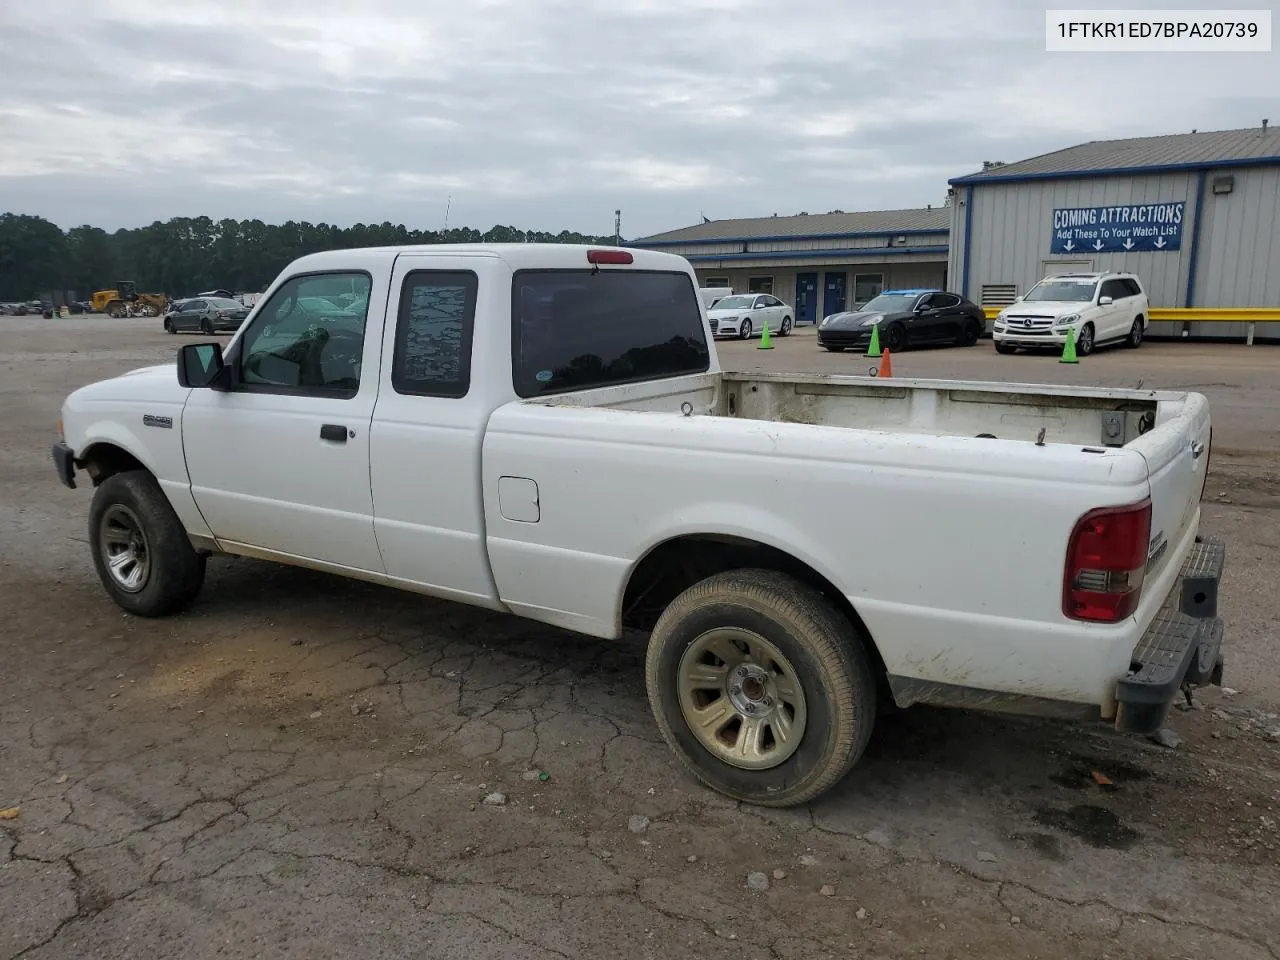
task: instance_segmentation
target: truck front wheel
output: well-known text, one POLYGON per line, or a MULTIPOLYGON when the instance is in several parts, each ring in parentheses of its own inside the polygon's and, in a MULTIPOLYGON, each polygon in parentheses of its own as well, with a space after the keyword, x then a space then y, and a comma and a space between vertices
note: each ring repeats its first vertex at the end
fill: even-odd
POLYGON ((192 602, 202 587, 205 571, 205 557, 194 550, 181 523, 153 476, 144 470, 134 470, 111 475, 96 488, 89 516, 89 534, 96 570, 105 590, 121 608, 138 616, 157 617, 177 612, 192 602))
POLYGON ((679 595, 661 615, 649 642, 646 663, 647 694, 661 734, 689 771, 704 784, 735 799, 764 806, 787 807, 809 802, 837 783, 859 759, 870 737, 876 711, 876 686, 863 635, 826 598, 803 582, 772 570, 734 570, 706 578, 679 595))

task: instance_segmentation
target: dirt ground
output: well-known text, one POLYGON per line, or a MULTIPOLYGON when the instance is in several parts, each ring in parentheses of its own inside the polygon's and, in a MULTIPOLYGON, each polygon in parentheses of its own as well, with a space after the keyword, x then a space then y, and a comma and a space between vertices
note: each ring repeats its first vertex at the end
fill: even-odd
MULTIPOLYGON (((0 959, 177 957, 758 958, 1280 958, 1280 518, 1280 349, 1148 343, 1139 351, 1105 351, 1072 368, 1047 357, 997 357, 990 347, 911 352, 894 359, 897 374, 1196 387, 1212 399, 1216 441, 1202 530, 1226 538, 1227 691, 1206 693, 1170 721, 1184 742, 1175 750, 1094 727, 917 709, 885 717, 861 766, 811 808, 776 813, 734 804, 687 781, 656 735, 642 687, 643 636, 609 645, 523 621, 312 573, 241 560, 213 560, 204 594, 188 615, 154 622, 122 615, 97 584, 86 545, 87 491, 61 488, 48 457, 61 398, 76 385, 172 357, 176 342, 147 321, 2 319, 0 325, 0 804, 18 813, 0 821, 0 959), (768 889, 748 888, 750 872, 766 874, 768 889)), ((865 358, 822 353, 805 330, 766 352, 738 342, 722 348, 727 369, 860 370, 865 358)))

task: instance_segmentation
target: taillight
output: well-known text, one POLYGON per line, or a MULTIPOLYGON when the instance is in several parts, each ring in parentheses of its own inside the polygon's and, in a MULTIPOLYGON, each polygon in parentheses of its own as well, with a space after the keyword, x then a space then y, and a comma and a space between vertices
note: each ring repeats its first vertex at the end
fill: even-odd
POLYGON ((1152 507, 1149 497, 1140 503, 1127 506, 1096 509, 1084 515, 1077 523, 1069 540, 1063 590, 1063 614, 1072 619, 1108 623, 1117 622, 1131 615, 1139 604, 1148 554, 1152 507))
POLYGON ((624 250, 613 250, 591 249, 587 251, 587 262, 594 264, 633 264, 633 254, 624 250))

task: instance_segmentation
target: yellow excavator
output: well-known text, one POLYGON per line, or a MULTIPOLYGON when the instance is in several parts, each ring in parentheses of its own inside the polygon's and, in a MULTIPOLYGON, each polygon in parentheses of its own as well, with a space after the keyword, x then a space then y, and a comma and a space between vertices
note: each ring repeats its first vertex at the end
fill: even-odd
POLYGON ((164 293, 137 293, 134 281, 117 281, 115 288, 94 291, 90 301, 94 312, 105 313, 112 317, 145 316, 159 316, 165 312, 169 299, 164 293))

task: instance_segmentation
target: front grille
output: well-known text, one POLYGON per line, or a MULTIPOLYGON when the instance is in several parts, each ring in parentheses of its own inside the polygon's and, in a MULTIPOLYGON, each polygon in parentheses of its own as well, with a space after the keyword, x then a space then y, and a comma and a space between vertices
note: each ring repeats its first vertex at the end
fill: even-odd
POLYGON ((839 344, 851 344, 868 340, 870 335, 867 331, 828 330, 819 332, 819 341, 839 344))
POLYGON ((714 334, 718 331, 719 323, 718 319, 709 319, 710 329, 713 334, 714 334))
POLYGON ((1014 315, 1005 317, 1006 327, 1010 333, 1048 333, 1054 322, 1053 318, 1029 317, 1021 317, 1014 315))

